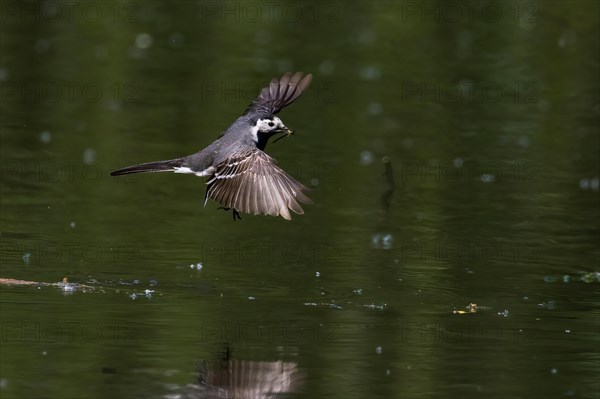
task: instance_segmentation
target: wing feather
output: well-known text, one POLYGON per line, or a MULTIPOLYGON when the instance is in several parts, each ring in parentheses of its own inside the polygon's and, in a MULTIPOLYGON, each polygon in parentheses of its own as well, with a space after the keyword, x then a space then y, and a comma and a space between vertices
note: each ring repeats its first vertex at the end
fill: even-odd
POLYGON ((278 113, 284 108, 292 103, 309 87, 312 80, 312 74, 303 75, 303 72, 297 72, 293 74, 289 71, 280 78, 273 78, 268 86, 264 87, 259 94, 246 109, 244 113, 254 112, 262 114, 273 115, 278 113))
POLYGON ((304 193, 308 189, 280 168, 274 159, 259 149, 245 149, 234 154, 215 167, 215 171, 207 183, 207 198, 211 198, 225 207, 232 208, 245 213, 281 216, 287 220, 291 219, 290 210, 298 214, 304 214, 299 202, 308 203, 313 203, 304 193))

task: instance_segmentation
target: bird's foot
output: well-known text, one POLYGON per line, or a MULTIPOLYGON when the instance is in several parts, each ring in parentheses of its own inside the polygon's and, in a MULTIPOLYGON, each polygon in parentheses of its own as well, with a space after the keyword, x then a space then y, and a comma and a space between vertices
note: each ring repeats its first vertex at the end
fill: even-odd
POLYGON ((242 220, 240 213, 235 209, 223 207, 219 207, 218 209, 223 209, 221 210, 227 211, 232 210, 233 212, 233 219, 235 223, 236 219, 242 220))

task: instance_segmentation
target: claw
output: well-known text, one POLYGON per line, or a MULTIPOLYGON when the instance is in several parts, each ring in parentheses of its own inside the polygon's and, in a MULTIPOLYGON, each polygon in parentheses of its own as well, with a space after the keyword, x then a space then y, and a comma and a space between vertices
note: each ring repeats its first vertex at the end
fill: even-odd
POLYGON ((236 219, 242 220, 240 213, 235 209, 230 208, 226 207, 220 207, 216 209, 221 209, 225 211, 233 210, 233 219, 235 223, 236 219))

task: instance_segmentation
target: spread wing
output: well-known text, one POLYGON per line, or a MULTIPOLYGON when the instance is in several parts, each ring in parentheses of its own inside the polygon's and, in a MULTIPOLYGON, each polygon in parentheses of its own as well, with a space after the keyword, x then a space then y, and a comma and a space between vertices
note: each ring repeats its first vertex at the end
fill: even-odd
POLYGON ((289 71, 280 78, 273 78, 268 86, 264 87, 257 98, 248 106, 244 113, 254 112, 263 114, 272 115, 276 114, 284 108, 296 100, 309 86, 312 80, 312 74, 304 76, 302 72, 297 72, 293 74, 289 71))
POLYGON ((313 202, 303 193, 308 189, 276 165, 275 160, 261 150, 252 149, 237 152, 218 165, 213 175, 207 183, 206 199, 211 198, 225 207, 249 214, 262 214, 274 216, 280 215, 287 220, 291 220, 290 209, 299 215, 305 213, 298 202, 309 204, 313 202))

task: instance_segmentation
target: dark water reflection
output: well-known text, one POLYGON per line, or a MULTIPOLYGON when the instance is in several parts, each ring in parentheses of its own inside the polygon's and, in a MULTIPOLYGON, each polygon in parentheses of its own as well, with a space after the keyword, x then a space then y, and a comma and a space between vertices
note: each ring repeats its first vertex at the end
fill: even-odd
POLYGON ((0 81, 2 158, 1 277, 43 282, 68 281, 92 287, 65 291, 65 286, 0 286, 1 347, 0 392, 2 397, 196 397, 209 396, 268 397, 270 393, 306 397, 596 397, 598 392, 599 164, 598 4, 594 2, 493 2, 489 5, 458 3, 461 13, 451 19, 447 3, 430 3, 432 15, 415 2, 283 2, 280 10, 300 10, 300 18, 278 12, 270 19, 262 3, 251 3, 264 13, 255 20, 247 3, 229 2, 229 13, 222 12, 218 2, 89 2, 102 11, 98 19, 50 11, 50 3, 2 2, 0 81), (165 174, 111 178, 108 173, 120 166, 190 154, 213 140, 245 107, 263 83, 288 70, 303 70, 316 75, 310 91, 280 116, 299 134, 266 148, 285 169, 311 187, 314 204, 293 221, 247 216, 235 223, 212 202, 202 208, 204 189, 201 179, 165 174), (484 13, 492 7, 502 11, 496 17, 484 13))

